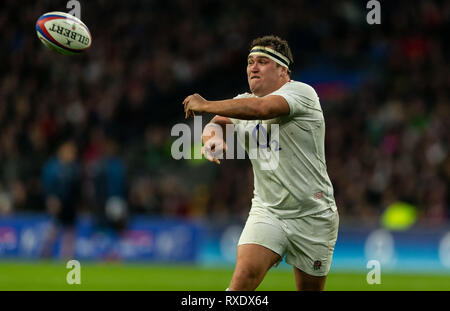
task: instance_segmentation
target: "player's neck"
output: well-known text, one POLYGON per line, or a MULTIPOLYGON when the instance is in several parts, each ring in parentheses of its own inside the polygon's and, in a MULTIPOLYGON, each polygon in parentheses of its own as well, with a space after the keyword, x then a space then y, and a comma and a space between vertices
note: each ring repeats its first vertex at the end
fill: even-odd
POLYGON ((289 77, 286 79, 284 79, 279 82, 275 87, 268 90, 259 94, 257 94, 253 93, 258 97, 263 97, 268 95, 278 90, 279 89, 288 82, 290 82, 291 81, 289 77))

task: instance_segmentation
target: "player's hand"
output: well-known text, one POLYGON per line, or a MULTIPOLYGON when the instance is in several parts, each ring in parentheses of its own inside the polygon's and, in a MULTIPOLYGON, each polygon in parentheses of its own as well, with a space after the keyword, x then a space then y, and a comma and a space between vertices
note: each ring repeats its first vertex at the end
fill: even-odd
POLYGON ((227 150, 227 146, 224 140, 222 139, 216 139, 212 138, 212 139, 207 140, 202 148, 202 156, 203 154, 208 161, 213 162, 220 164, 219 158, 222 159, 224 154, 227 150))
POLYGON ((183 102, 185 114, 185 118, 189 118, 191 116, 195 116, 195 112, 200 112, 198 113, 204 112, 204 109, 207 104, 207 101, 202 97, 198 94, 194 94, 185 98, 183 102))

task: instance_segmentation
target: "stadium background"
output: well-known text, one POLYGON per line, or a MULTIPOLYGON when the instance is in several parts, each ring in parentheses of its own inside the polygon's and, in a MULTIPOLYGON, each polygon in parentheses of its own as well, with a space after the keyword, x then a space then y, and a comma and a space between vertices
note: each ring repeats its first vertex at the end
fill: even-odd
MULTIPOLYGON (((247 160, 228 160, 217 166, 202 160, 175 160, 170 156, 172 126, 179 123, 193 124, 184 119, 181 103, 185 96, 197 92, 209 100, 228 98, 247 90, 245 67, 250 40, 258 36, 274 33, 288 40, 294 55, 293 79, 312 84, 319 94, 327 125, 326 146, 328 171, 334 186, 341 222, 332 270, 327 285, 329 290, 423 289, 450 289, 449 187, 450 183, 449 124, 449 54, 450 3, 443 1, 381 1, 381 25, 367 25, 366 1, 142 1, 81 1, 81 16, 93 35, 93 46, 83 55, 70 57, 55 54, 40 43, 34 32, 36 18, 48 11, 66 11, 66 1, 8 1, 0 3, 0 259, 0 289, 74 289, 65 283, 66 267, 59 236, 49 254, 43 255, 44 240, 51 223, 46 204, 43 169, 63 141, 74 139, 78 150, 77 160, 80 177, 80 195, 74 198, 78 218, 73 258, 81 260, 84 289, 200 290, 225 288, 231 276, 235 253, 235 244, 249 209, 252 191, 252 169, 247 160), (122 198, 127 204, 125 221, 119 227, 109 226, 104 203, 109 197, 122 198), (377 259, 382 264, 382 285, 367 285, 367 261, 377 259), (101 168, 109 164, 115 173, 124 169, 125 174, 100 175, 101 168)), ((261 289, 294 290, 291 270, 283 264, 278 270, 271 270, 261 289)), ((202 116, 205 124, 212 116, 202 116)))

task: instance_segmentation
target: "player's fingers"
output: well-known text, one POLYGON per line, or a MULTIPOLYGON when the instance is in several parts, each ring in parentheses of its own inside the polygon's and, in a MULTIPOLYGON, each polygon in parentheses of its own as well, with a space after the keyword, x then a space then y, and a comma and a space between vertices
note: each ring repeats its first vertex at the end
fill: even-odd
POLYGON ((210 162, 214 162, 218 164, 220 164, 220 162, 216 157, 215 158, 213 153, 212 153, 210 149, 206 148, 205 151, 205 158, 209 160, 210 162))
POLYGON ((185 119, 186 119, 192 116, 193 117, 195 117, 195 113, 189 107, 189 103, 192 97, 192 95, 191 95, 187 97, 186 97, 184 101, 183 102, 185 114, 185 119))
POLYGON ((217 158, 213 156, 213 154, 209 148, 204 148, 204 153, 203 153, 206 159, 210 161, 210 162, 214 162, 218 164, 220 164, 220 162, 217 158))
POLYGON ((205 154, 205 158, 209 161, 212 162, 214 161, 214 157, 213 156, 210 152, 206 152, 205 154))
POLYGON ((208 153, 211 153, 211 151, 208 145, 206 144, 202 147, 201 151, 203 156, 204 155, 206 157, 208 153))
POLYGON ((214 150, 212 150, 215 156, 217 157, 219 155, 223 155, 224 151, 225 153, 227 149, 227 146, 225 145, 221 142, 222 143, 217 143, 215 146, 214 150))
POLYGON ((222 141, 220 145, 220 148, 222 151, 223 152, 227 151, 227 143, 226 145, 225 141, 222 141))
POLYGON ((190 98, 193 96, 191 95, 187 96, 183 101, 182 103, 185 107, 186 105, 190 100, 190 98))
POLYGON ((223 154, 223 144, 216 141, 207 141, 203 147, 202 148, 202 153, 205 157, 207 159, 212 162, 214 162, 218 164, 220 164, 220 162, 219 158, 222 158, 223 154))
POLYGON ((186 119, 194 113, 189 109, 189 105, 190 97, 189 95, 183 102, 185 114, 185 117, 186 119))
POLYGON ((210 145, 207 141, 204 146, 202 148, 202 153, 207 159, 208 157, 211 153, 210 145))
POLYGON ((186 119, 192 116, 192 117, 196 115, 194 113, 193 111, 188 109, 187 111, 186 109, 185 116, 186 119))

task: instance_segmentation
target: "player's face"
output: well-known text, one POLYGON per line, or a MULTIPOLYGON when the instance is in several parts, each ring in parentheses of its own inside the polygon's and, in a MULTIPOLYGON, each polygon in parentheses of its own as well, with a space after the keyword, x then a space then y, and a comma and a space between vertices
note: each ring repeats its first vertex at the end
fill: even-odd
POLYGON ((250 89, 252 93, 258 96, 264 96, 276 90, 280 87, 281 73, 282 71, 281 66, 277 66, 275 62, 267 57, 261 56, 250 55, 248 58, 247 73, 248 81, 250 89))

